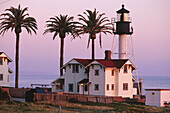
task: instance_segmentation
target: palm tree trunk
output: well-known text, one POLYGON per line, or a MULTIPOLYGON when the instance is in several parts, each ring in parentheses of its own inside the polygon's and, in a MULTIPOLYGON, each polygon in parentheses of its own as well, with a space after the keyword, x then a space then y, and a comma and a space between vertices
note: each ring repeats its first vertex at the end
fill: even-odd
POLYGON ((64 38, 61 38, 61 43, 60 54, 60 76, 64 75, 63 74, 63 69, 61 69, 62 66, 63 68, 63 60, 64 48, 64 38))
POLYGON ((15 88, 18 88, 18 84, 19 72, 19 33, 17 33, 16 36, 16 51, 15 64, 16 69, 15 67, 16 70, 15 71, 15 77, 16 75, 15 80, 15 88))
POLYGON ((95 58, 95 49, 94 51, 95 47, 94 48, 95 43, 94 45, 95 41, 94 43, 95 39, 93 38, 92 38, 92 60, 96 59, 95 58))

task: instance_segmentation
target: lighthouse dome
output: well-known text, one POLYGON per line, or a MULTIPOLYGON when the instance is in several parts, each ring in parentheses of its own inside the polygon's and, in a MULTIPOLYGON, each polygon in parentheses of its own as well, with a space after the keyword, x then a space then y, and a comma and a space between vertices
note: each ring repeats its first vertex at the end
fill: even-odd
POLYGON ((124 4, 122 4, 122 8, 119 10, 115 12, 120 13, 129 13, 131 11, 128 11, 128 10, 124 8, 124 4))

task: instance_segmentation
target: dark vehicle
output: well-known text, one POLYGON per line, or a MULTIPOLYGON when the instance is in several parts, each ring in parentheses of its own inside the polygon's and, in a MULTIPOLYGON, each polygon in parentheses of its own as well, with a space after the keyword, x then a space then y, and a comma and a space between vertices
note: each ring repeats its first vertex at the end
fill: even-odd
POLYGON ((43 89, 38 88, 34 89, 30 89, 29 91, 26 91, 25 96, 25 101, 28 102, 32 102, 37 100, 35 99, 34 101, 34 93, 46 93, 44 94, 48 93, 43 89))

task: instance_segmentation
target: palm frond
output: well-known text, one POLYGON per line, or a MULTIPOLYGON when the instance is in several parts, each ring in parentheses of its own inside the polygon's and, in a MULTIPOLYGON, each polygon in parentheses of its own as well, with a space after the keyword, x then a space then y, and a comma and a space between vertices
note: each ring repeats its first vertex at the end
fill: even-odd
POLYGON ((1 14, 0 17, 3 17, 1 18, 0 19, 1 20, 2 20, 0 27, 1 34, 2 32, 3 34, 8 30, 6 29, 10 29, 10 27, 12 32, 15 29, 15 32, 19 33, 22 31, 20 30, 16 30, 16 29, 20 29, 25 28, 28 33, 31 34, 32 34, 32 30, 36 35, 36 30, 38 29, 37 27, 37 23, 35 19, 33 17, 29 17, 29 14, 25 12, 28 10, 28 7, 27 7, 23 9, 22 9, 20 5, 19 4, 18 8, 10 7, 10 8, 5 10, 6 13, 1 14))
POLYGON ((101 33, 107 34, 108 33, 113 33, 109 30, 111 30, 111 27, 107 27, 110 25, 111 25, 111 24, 107 18, 106 16, 105 18, 105 13, 103 13, 99 14, 99 10, 98 12, 95 8, 94 11, 89 10, 85 10, 87 11, 82 13, 85 15, 78 14, 78 19, 83 22, 79 23, 79 34, 81 35, 87 33, 89 34, 88 44, 87 47, 89 47, 90 39, 95 38, 96 34, 100 33, 99 35, 99 39, 100 47, 102 47, 101 40, 101 33), (95 35, 92 35, 93 34, 95 35))

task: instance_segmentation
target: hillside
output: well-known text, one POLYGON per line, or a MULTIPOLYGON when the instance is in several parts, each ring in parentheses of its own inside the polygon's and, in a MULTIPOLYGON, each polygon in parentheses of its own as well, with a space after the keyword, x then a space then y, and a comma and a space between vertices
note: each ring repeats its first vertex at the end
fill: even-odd
POLYGON ((24 103, 12 101, 0 101, 0 113, 8 113, 15 112, 19 113, 21 112, 25 112, 30 113, 28 112, 39 113, 46 113, 44 112, 53 113, 53 112, 57 113, 59 109, 59 105, 60 107, 61 105, 62 113, 116 113, 120 112, 127 113, 142 113, 140 112, 147 113, 151 113, 153 112, 162 113, 160 112, 165 113, 170 112, 170 107, 166 107, 162 108, 158 107, 154 107, 138 104, 140 103, 132 103, 134 104, 119 102, 115 102, 111 104, 107 104, 87 102, 79 102, 75 103, 67 102, 61 102, 61 101, 54 103, 46 102, 24 103))

